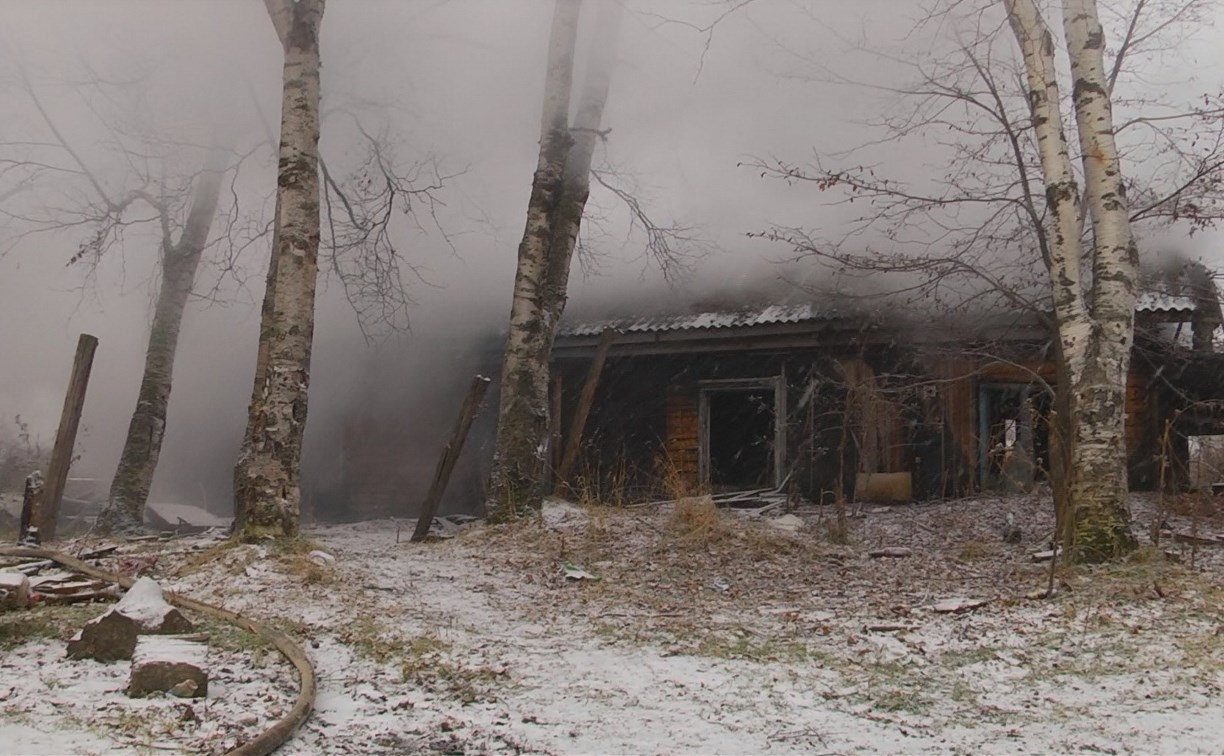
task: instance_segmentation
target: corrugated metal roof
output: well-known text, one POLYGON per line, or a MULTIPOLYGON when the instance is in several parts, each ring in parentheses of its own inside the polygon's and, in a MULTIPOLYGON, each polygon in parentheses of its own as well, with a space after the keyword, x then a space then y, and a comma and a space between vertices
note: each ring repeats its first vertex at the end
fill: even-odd
MULTIPOLYGON (((716 311, 688 314, 656 315, 637 317, 614 318, 562 325, 560 334, 571 337, 596 336, 610 328, 626 333, 648 333, 746 327, 807 322, 828 322, 848 317, 850 313, 830 307, 821 308, 811 303, 792 305, 771 305, 763 308, 716 311)), ((1146 290, 1137 297, 1136 306, 1137 312, 1189 312, 1195 309, 1195 301, 1190 297, 1146 290)))
POLYGON ((1139 294, 1136 303, 1136 310, 1142 312, 1164 312, 1193 311, 1196 305, 1194 299, 1189 296, 1171 294, 1153 291, 1147 291, 1139 294))
POLYGON ((831 308, 819 308, 811 304, 794 305, 771 305, 764 308, 676 315, 660 315, 632 318, 609 319, 575 324, 569 327, 563 326, 560 332, 569 336, 594 336, 609 328, 613 328, 625 333, 674 331, 758 326, 763 325, 827 321, 839 318, 844 314, 831 308))

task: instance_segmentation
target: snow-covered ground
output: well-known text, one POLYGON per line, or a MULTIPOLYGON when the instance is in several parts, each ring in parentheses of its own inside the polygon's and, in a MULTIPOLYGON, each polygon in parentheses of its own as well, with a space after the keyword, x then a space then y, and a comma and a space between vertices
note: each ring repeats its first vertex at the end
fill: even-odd
MULTIPOLYGON (((1030 559, 1049 539, 1048 505, 1036 496, 871 509, 851 519, 850 546, 828 543, 829 512, 800 512, 806 524, 796 533, 726 512, 715 521, 677 518, 669 509, 607 510, 552 504, 543 519, 508 526, 474 527, 443 543, 408 544, 411 522, 384 521, 315 529, 306 536, 337 558, 335 565, 314 565, 302 554, 199 538, 164 542, 155 576, 176 590, 272 621, 299 639, 316 665, 321 684, 314 714, 284 754, 510 753, 767 753, 1218 752, 1224 749, 1224 619, 1219 584, 1224 568, 1217 546, 1175 547, 1180 563, 1161 560, 1152 548, 1127 565, 1059 572, 1054 598, 1029 598, 1046 587, 1049 568, 1030 559), (934 607, 953 598, 988 600, 978 609, 941 614, 934 607), (1005 545, 997 533, 1009 514, 1025 535, 1022 543, 1005 545), (866 552, 884 546, 910 548, 908 558, 869 558, 866 552), (568 578, 577 568, 598 579, 568 578)), ((61 643, 42 640, 5 649, 0 660, 0 742, 5 752, 111 752, 117 746, 201 752, 226 748, 290 705, 294 691, 293 671, 265 651, 219 647, 213 670, 229 669, 198 710, 199 722, 169 721, 183 703, 171 698, 132 702, 121 694, 127 666, 64 661, 61 643), (132 716, 166 719, 161 729, 131 727, 132 716)), ((1138 529, 1152 517, 1150 503, 1141 502, 1138 529)), ((1171 517, 1176 530, 1188 533, 1189 520, 1171 517)))

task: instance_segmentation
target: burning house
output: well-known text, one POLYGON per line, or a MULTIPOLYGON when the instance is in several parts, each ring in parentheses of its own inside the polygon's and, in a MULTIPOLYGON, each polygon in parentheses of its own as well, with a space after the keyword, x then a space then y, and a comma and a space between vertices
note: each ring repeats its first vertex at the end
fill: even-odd
MULTIPOLYGON (((554 347, 551 467, 576 496, 591 495, 607 502, 669 497, 678 492, 784 488, 813 501, 931 499, 988 490, 1018 491, 1044 481, 1050 468, 1051 424, 1056 367, 1050 335, 1034 312, 1000 313, 959 323, 813 302, 780 302, 776 292, 757 291, 758 306, 694 306, 682 313, 582 318, 564 322, 554 347)), ((358 410, 343 412, 336 465, 312 464, 310 499, 316 515, 330 520, 413 515, 425 493, 468 380, 476 373, 497 376, 500 339, 489 336, 416 348, 429 369, 392 360, 357 398, 358 410)), ((1137 301, 1135 349, 1126 394, 1126 439, 1132 487, 1138 490, 1190 482, 1190 453, 1200 438, 1224 439, 1224 355, 1214 348, 1221 319, 1218 301, 1180 283, 1151 288, 1137 301)), ((464 448, 441 508, 445 512, 480 514, 496 428, 495 386, 464 448)))
MULTIPOLYGON (((581 452, 570 478, 574 485, 649 497, 670 489, 719 491, 784 487, 817 502, 838 497, 884 500, 935 498, 983 490, 1025 490, 1046 477, 1050 462, 1052 393, 1058 377, 1050 337, 1031 313, 981 319, 970 328, 946 323, 922 323, 810 304, 764 306, 673 315, 596 320, 564 326, 554 348, 556 406, 561 408, 553 462, 560 464, 566 446, 581 452)), ((1212 354, 1213 335, 1220 322, 1217 299, 1150 291, 1137 304, 1135 351, 1126 393, 1126 440, 1132 488, 1178 483, 1176 476, 1191 437, 1224 433, 1224 355, 1212 354)))

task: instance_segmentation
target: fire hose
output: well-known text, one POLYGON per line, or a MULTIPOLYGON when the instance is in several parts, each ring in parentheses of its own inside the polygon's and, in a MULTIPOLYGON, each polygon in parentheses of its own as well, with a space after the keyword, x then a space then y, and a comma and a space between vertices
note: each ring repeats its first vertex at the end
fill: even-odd
MULTIPOLYGON (((316 679, 313 667, 302 648, 285 634, 262 623, 228 610, 182 595, 166 592, 166 601, 176 607, 205 615, 229 623, 258 636, 271 643, 297 670, 300 682, 298 696, 290 711, 253 739, 228 752, 227 756, 267 756, 289 740, 309 716, 312 710, 316 691, 316 679)), ((100 569, 61 552, 44 548, 4 547, 0 549, 0 556, 37 558, 52 561, 66 568, 97 579, 115 583, 127 590, 136 582, 131 578, 100 569)))

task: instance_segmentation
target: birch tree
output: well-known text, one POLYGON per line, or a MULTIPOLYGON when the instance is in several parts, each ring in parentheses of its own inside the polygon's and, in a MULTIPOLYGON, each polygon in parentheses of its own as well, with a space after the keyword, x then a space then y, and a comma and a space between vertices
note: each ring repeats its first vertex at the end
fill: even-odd
POLYGON ((190 211, 177 242, 173 241, 168 221, 163 220, 163 239, 160 251, 161 280, 146 350, 144 368, 136 406, 133 412, 118 465, 109 492, 107 504, 98 520, 100 532, 131 532, 142 528, 145 509, 164 439, 174 365, 182 321, 188 299, 195 286, 196 276, 217 211, 226 166, 224 151, 213 149, 204 169, 195 179, 190 211))
POLYGON ((1138 280, 1138 251, 1130 229, 1129 210, 1119 160, 1103 56, 1105 40, 1094 0, 1064 0, 1062 12, 1066 45, 1071 64, 1074 109, 1085 184, 1083 192, 1092 225, 1091 247, 1085 251, 1080 227, 1080 195, 1063 133, 1053 36, 1034 0, 1004 0, 1010 24, 1022 51, 1045 185, 1055 231, 1048 266, 1053 292, 1064 375, 1070 389, 1065 401, 1070 423, 1069 492, 1073 508, 1067 523, 1068 545, 1077 559, 1102 562, 1134 548, 1127 502, 1127 475, 1124 422, 1138 280), (1087 288, 1080 261, 1091 260, 1091 284, 1087 288))
POLYGON ((533 180, 525 231, 519 246, 508 337, 502 368, 498 426, 487 514, 491 521, 503 521, 539 508, 548 481, 549 416, 549 364, 556 331, 565 306, 571 263, 590 189, 591 165, 601 126, 620 21, 620 3, 601 3, 585 83, 572 123, 570 113, 581 0, 556 0, 549 38, 538 162, 533 180))
POLYGON ((237 207, 225 208, 227 232, 212 237, 225 175, 237 175, 247 156, 216 145, 200 157, 201 167, 194 172, 181 172, 182 156, 197 152, 169 134, 157 134, 155 122, 126 96, 97 80, 78 86, 78 93, 86 101, 89 118, 73 120, 78 132, 97 134, 103 148, 85 136, 70 140, 62 126, 71 120, 45 100, 32 83, 22 78, 22 88, 44 133, 0 144, 0 161, 5 173, 21 177, 17 185, 39 197, 59 193, 69 201, 59 203, 31 203, 31 209, 10 211, 5 225, 17 240, 42 234, 84 231, 70 262, 84 269, 87 282, 102 258, 146 240, 154 229, 160 238, 158 249, 159 289, 147 345, 139 392, 110 492, 98 523, 102 532, 139 530, 164 438, 178 337, 188 299, 193 291, 201 261, 210 248, 222 259, 232 261, 250 240, 236 230, 237 207))
POLYGON ((284 65, 274 248, 270 263, 261 322, 256 373, 246 432, 235 472, 235 532, 244 539, 298 535, 300 512, 300 461, 306 420, 320 231, 319 131, 320 65, 319 36, 326 0, 264 0, 284 52, 284 65))
POLYGON ((1126 503, 1126 451, 1123 446, 1125 383, 1133 341, 1133 313, 1139 270, 1131 224, 1189 223, 1192 230, 1213 224, 1224 212, 1220 189, 1224 168, 1224 109, 1212 93, 1197 102, 1178 103, 1165 94, 1116 94, 1123 87, 1142 88, 1140 62, 1148 54, 1168 52, 1176 35, 1206 11, 1202 2, 1163 3, 1140 0, 1110 8, 1119 37, 1107 62, 1104 32, 1093 2, 1064 1, 1061 35, 1050 30, 1035 0, 943 3, 927 20, 940 29, 944 51, 914 62, 916 81, 903 87, 877 87, 905 103, 880 123, 888 137, 867 149, 920 137, 949 158, 921 179, 897 180, 880 167, 831 169, 757 161, 764 173, 815 186, 869 207, 841 237, 827 238, 796 228, 778 228, 765 234, 833 267, 839 280, 894 274, 905 281, 884 289, 961 312, 999 306, 1030 311, 1049 326, 1058 365, 1051 469, 1061 540, 1078 559, 1094 562, 1123 553, 1133 546, 1126 503), (1073 65, 1060 73, 1056 59, 1060 37, 1073 65), (1128 116, 1115 123, 1113 103, 1122 101, 1128 116), (1074 127, 1079 138, 1073 148, 1064 129, 1074 127), (877 246, 862 237, 879 233, 884 242, 877 246), (1123 163, 1138 176, 1124 177, 1123 163))

